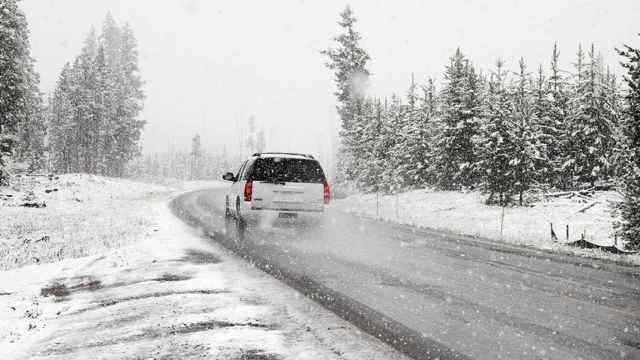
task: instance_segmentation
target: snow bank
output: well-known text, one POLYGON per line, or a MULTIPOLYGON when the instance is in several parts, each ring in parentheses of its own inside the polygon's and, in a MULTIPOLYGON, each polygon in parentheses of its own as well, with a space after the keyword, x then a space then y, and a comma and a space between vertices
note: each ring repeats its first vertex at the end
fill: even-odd
POLYGON ((589 200, 578 197, 570 198, 552 198, 538 202, 529 207, 509 207, 503 208, 484 204, 484 196, 476 192, 467 193, 422 189, 394 195, 380 196, 378 200, 375 194, 362 194, 354 195, 342 200, 336 200, 333 205, 336 209, 374 218, 422 227, 437 229, 540 248, 574 253, 578 255, 593 256, 618 260, 622 259, 640 265, 640 256, 636 255, 619 256, 607 254, 597 250, 572 249, 562 243, 579 240, 583 233, 588 241, 601 245, 611 245, 615 242, 612 233, 612 219, 610 215, 610 204, 620 199, 616 192, 598 192, 589 200), (554 230, 558 238, 557 242, 551 240, 550 223, 554 225, 554 230), (569 225, 569 239, 566 238, 566 225, 569 225), (594 203, 596 204, 584 211, 579 211, 594 203))

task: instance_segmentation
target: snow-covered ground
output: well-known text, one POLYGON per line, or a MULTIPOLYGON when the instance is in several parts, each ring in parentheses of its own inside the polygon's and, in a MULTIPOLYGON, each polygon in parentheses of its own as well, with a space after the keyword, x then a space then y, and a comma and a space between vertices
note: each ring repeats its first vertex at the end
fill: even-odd
MULTIPOLYGON (((102 246, 90 251, 93 255, 54 262, 29 265, 0 272, 0 359, 49 358, 53 359, 179 358, 254 359, 404 359, 377 340, 359 331, 308 299, 202 237, 172 215, 165 202, 144 194, 155 187, 151 186, 139 193, 134 182, 77 176, 82 186, 71 186, 83 200, 87 224, 92 224, 100 213, 97 208, 113 196, 115 202, 103 211, 114 211, 127 219, 129 208, 118 209, 118 199, 143 196, 145 200, 136 205, 143 206, 151 231, 123 233, 118 246, 102 246), (92 191, 85 192, 81 187, 89 187, 92 191)), ((57 207, 60 213, 48 215, 58 221, 63 221, 65 214, 82 226, 80 211, 67 203, 67 208, 57 207)), ((189 183, 176 191, 211 186, 211 183, 189 183)), ((74 230, 74 234, 87 242, 100 240, 74 230)), ((38 225, 56 229, 45 220, 38 217, 38 225)), ((60 203, 65 204, 68 194, 59 190, 60 203)), ((96 236, 109 229, 102 227, 91 233, 96 236)), ((110 221, 117 227, 120 220, 113 216, 110 221)), ((43 196, 55 207, 56 202, 43 196)))
POLYGON ((128 244, 150 235, 156 227, 151 211, 154 203, 165 200, 173 190, 166 186, 152 185, 139 182, 80 174, 69 174, 52 177, 44 176, 25 176, 13 178, 11 187, 0 187, 0 270, 10 269, 28 264, 49 262, 95 254, 107 249, 128 244), (25 203, 37 207, 24 207, 25 203))
POLYGON ((591 256, 640 265, 640 255, 611 255, 598 250, 578 249, 566 246, 566 226, 569 225, 569 242, 578 240, 584 232, 586 240, 602 245, 611 245, 615 242, 612 236, 612 219, 610 215, 610 203, 619 199, 619 194, 612 192, 598 192, 590 199, 579 197, 568 198, 562 197, 539 201, 528 207, 505 207, 504 212, 501 207, 484 205, 484 196, 476 192, 467 193, 421 189, 394 195, 380 195, 377 200, 376 194, 357 194, 344 199, 334 201, 333 205, 336 209, 383 220, 448 231, 556 251, 568 252, 581 256, 591 256), (558 238, 557 242, 551 240, 550 229, 551 222, 558 238), (581 210, 596 202, 593 206, 581 212, 581 210))

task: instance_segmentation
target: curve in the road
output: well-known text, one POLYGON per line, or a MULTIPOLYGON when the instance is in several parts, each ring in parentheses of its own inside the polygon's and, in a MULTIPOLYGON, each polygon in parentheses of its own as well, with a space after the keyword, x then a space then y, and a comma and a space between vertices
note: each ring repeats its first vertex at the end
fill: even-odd
POLYGON ((354 219, 351 215, 341 214, 334 216, 327 232, 298 231, 294 228, 268 232, 253 227, 241 238, 224 221, 221 190, 206 190, 182 195, 170 203, 174 213, 215 240, 360 328, 413 358, 464 359, 470 358, 489 359, 497 358, 524 359, 550 358, 619 359, 640 357, 640 282, 636 270, 604 261, 594 261, 511 246, 434 231, 354 219))

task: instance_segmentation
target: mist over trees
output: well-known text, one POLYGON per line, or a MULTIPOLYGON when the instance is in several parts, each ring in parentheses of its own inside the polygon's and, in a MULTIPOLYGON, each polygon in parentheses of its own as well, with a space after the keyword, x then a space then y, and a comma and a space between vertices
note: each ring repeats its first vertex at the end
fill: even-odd
POLYGON ((225 149, 221 153, 207 151, 200 134, 195 134, 192 140, 190 148, 177 148, 173 146, 169 146, 165 152, 149 153, 137 157, 128 163, 126 169, 126 176, 143 179, 149 179, 154 181, 162 178, 167 179, 190 180, 216 179, 224 172, 231 170, 241 162, 239 155, 230 156, 225 149))
POLYGON ((47 111, 50 127, 50 159, 52 167, 58 172, 81 172, 112 176, 123 176, 126 163, 139 154, 139 139, 145 122, 137 118, 143 106, 142 81, 139 74, 137 45, 132 30, 128 25, 118 26, 112 16, 108 14, 99 36, 92 27, 87 37, 81 52, 73 62, 65 65, 60 74, 53 94, 50 99, 47 111))

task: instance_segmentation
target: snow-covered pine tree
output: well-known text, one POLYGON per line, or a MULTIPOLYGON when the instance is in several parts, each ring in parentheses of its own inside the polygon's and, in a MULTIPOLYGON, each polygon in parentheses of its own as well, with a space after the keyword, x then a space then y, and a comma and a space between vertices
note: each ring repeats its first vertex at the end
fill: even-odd
POLYGON ((73 121, 74 135, 74 141, 76 145, 76 163, 73 171, 77 172, 94 173, 92 166, 92 147, 96 137, 96 128, 97 107, 96 100, 98 99, 97 92, 97 75, 95 64, 98 48, 97 40, 95 31, 92 27, 86 39, 80 54, 76 60, 73 67, 75 91, 75 112, 73 121))
POLYGON ((365 91, 370 74, 367 68, 367 64, 370 59, 369 55, 360 45, 361 36, 355 29, 356 19, 351 8, 347 6, 341 14, 339 24, 343 32, 334 38, 338 45, 336 48, 330 48, 320 53, 328 57, 329 61, 325 66, 335 72, 335 82, 338 89, 335 93, 338 103, 337 108, 341 121, 341 129, 340 133, 341 141, 338 163, 337 176, 336 180, 340 181, 344 178, 353 178, 350 168, 354 166, 354 154, 350 153, 354 140, 350 138, 353 131, 353 119, 357 116, 362 116, 361 110, 365 91))
POLYGON ((481 108, 481 82, 473 67, 458 48, 450 60, 450 64, 446 67, 444 76, 445 82, 440 98, 442 109, 441 117, 438 126, 438 135, 435 142, 436 144, 432 157, 434 161, 432 171, 437 177, 436 182, 440 188, 452 190, 473 186, 478 180, 474 169, 476 161, 475 151, 472 138, 477 135, 479 126, 479 115, 481 108))
POLYGON ((380 99, 376 99, 368 101, 371 105, 366 107, 371 111, 367 111, 368 117, 364 127, 364 134, 362 140, 363 147, 359 150, 363 152, 359 156, 362 166, 359 171, 359 188, 364 191, 369 192, 378 192, 382 189, 381 178, 387 152, 382 149, 384 142, 384 138, 386 135, 383 123, 386 115, 380 99))
POLYGON ((569 91, 566 80, 563 75, 563 71, 559 66, 559 60, 560 54, 557 44, 554 44, 551 62, 551 71, 549 79, 550 90, 549 127, 542 129, 543 135, 542 141, 547 145, 546 152, 546 156, 549 162, 549 183, 553 186, 563 189, 569 189, 572 185, 572 177, 571 173, 572 165, 572 154, 573 142, 571 136, 571 129, 569 115, 569 91))
POLYGON ((601 67, 593 45, 588 53, 588 62, 584 62, 581 48, 579 51, 576 66, 576 79, 572 110, 571 122, 573 127, 572 136, 574 140, 575 172, 576 180, 580 183, 588 183, 592 186, 608 172, 609 160, 607 156, 614 144, 611 120, 605 113, 603 91, 601 82, 602 76, 600 72, 601 67))
POLYGON ((616 207, 621 219, 616 225, 617 232, 631 249, 640 250, 640 49, 625 45, 623 49, 616 50, 624 59, 623 66, 627 72, 623 79, 629 87, 625 97, 626 101, 624 131, 626 146, 628 150, 623 178, 623 201, 616 207))
POLYGON ((406 116, 406 109, 397 95, 393 94, 388 105, 388 109, 385 113, 385 117, 383 123, 383 140, 381 146, 381 150, 386 154, 382 160, 383 166, 381 177, 382 188, 387 192, 396 193, 402 190, 404 185, 404 181, 399 165, 400 159, 403 155, 403 149, 402 145, 405 134, 403 133, 406 116))
POLYGON ((116 145, 118 142, 116 132, 119 126, 121 110, 119 95, 120 83, 122 81, 121 68, 121 57, 120 53, 122 32, 110 13, 108 13, 103 23, 100 39, 100 43, 103 49, 105 58, 106 77, 104 80, 103 98, 104 110, 104 124, 102 134, 102 154, 99 165, 100 174, 114 175, 112 169, 116 166, 114 158, 118 155, 116 145))
POLYGON ((584 172, 580 167, 584 163, 582 151, 585 146, 583 137, 579 137, 581 129, 586 122, 583 118, 584 114, 584 105, 585 101, 584 92, 586 91, 585 78, 585 55, 581 44, 579 44, 575 63, 573 63, 574 71, 568 92, 568 110, 565 125, 565 148, 563 152, 564 158, 561 171, 566 182, 566 189, 574 189, 578 187, 581 179, 580 174, 584 172))
POLYGON ((62 173, 66 173, 71 171, 71 156, 72 148, 69 139, 71 131, 71 123, 73 116, 73 105, 71 95, 72 83, 71 65, 66 62, 60 74, 53 94, 49 101, 48 108, 49 145, 50 155, 50 160, 54 171, 62 173))
POLYGON ((42 102, 41 95, 38 90, 38 78, 33 65, 33 60, 30 55, 29 33, 25 15, 19 8, 16 0, 5 0, 0 2, 0 55, 0 109, 0 184, 7 184, 9 174, 7 168, 9 158, 13 156, 17 146, 28 137, 28 145, 21 149, 23 159, 31 160, 33 166, 37 166, 40 162, 42 138, 41 125, 42 119, 41 106, 42 102), (18 131, 22 139, 18 140, 18 131))
POLYGON ((514 178, 513 190, 518 196, 519 205, 522 206, 524 201, 524 193, 530 189, 535 182, 537 170, 544 161, 541 152, 543 145, 540 139, 540 134, 538 129, 534 122, 535 112, 532 95, 530 87, 531 82, 530 75, 527 71, 523 57, 519 61, 519 69, 515 83, 513 84, 512 97, 513 104, 512 111, 510 129, 514 147, 509 164, 512 169, 514 178))
POLYGON ((17 136, 18 142, 16 152, 16 157, 18 161, 27 165, 27 170, 32 172, 46 168, 45 157, 45 138, 47 134, 46 113, 42 95, 39 89, 39 76, 33 68, 32 63, 27 66, 28 76, 28 84, 29 90, 25 105, 26 115, 24 120, 19 124, 17 136))
POLYGON ((362 101, 361 108, 355 115, 353 119, 352 145, 351 150, 353 161, 351 168, 349 169, 350 179, 360 191, 369 191, 377 179, 371 178, 372 170, 372 164, 376 139, 379 134, 374 133, 375 125, 375 104, 373 100, 367 98, 362 101))
POLYGON ((483 119, 479 133, 474 139, 478 153, 478 167, 481 178, 480 189, 488 195, 487 203, 496 203, 503 206, 511 202, 511 193, 514 187, 514 174, 510 161, 514 155, 515 146, 510 129, 513 110, 513 103, 510 98, 506 84, 507 73, 502 60, 497 60, 496 69, 491 75, 488 85, 488 90, 483 109, 483 119))
POLYGON ((419 98, 417 92, 417 85, 412 75, 410 86, 407 93, 407 103, 405 107, 405 118, 403 122, 402 138, 396 145, 396 153, 399 159, 398 168, 399 175, 402 179, 404 187, 411 188, 417 188, 425 186, 428 181, 428 155, 430 151, 429 143, 431 140, 429 136, 429 128, 428 99, 419 98))
POLYGON ((551 85, 544 72, 542 65, 539 65, 537 75, 533 82, 532 87, 533 115, 532 124, 539 130, 539 139, 541 147, 539 167, 536 176, 536 181, 547 186, 555 186, 557 182, 555 171, 560 152, 559 139, 561 132, 552 116, 552 106, 551 85))
POLYGON ((615 144, 610 150, 610 169, 605 177, 615 179, 620 178, 623 174, 625 158, 627 153, 626 146, 624 139, 624 119, 625 115, 623 103, 623 97, 615 74, 613 74, 607 65, 604 82, 606 84, 605 88, 604 101, 606 109, 605 111, 607 115, 611 120, 612 126, 612 135, 615 144))
POLYGON ((118 83, 118 93, 120 101, 118 107, 120 111, 119 116, 119 122, 116 127, 115 132, 115 137, 116 141, 115 152, 111 169, 112 175, 119 176, 123 175, 126 163, 139 154, 140 149, 139 144, 139 140, 146 121, 139 119, 139 115, 143 108, 144 94, 142 90, 143 82, 139 72, 137 44, 132 30, 129 24, 125 24, 121 32, 121 44, 120 48, 121 60, 121 82, 118 83))

